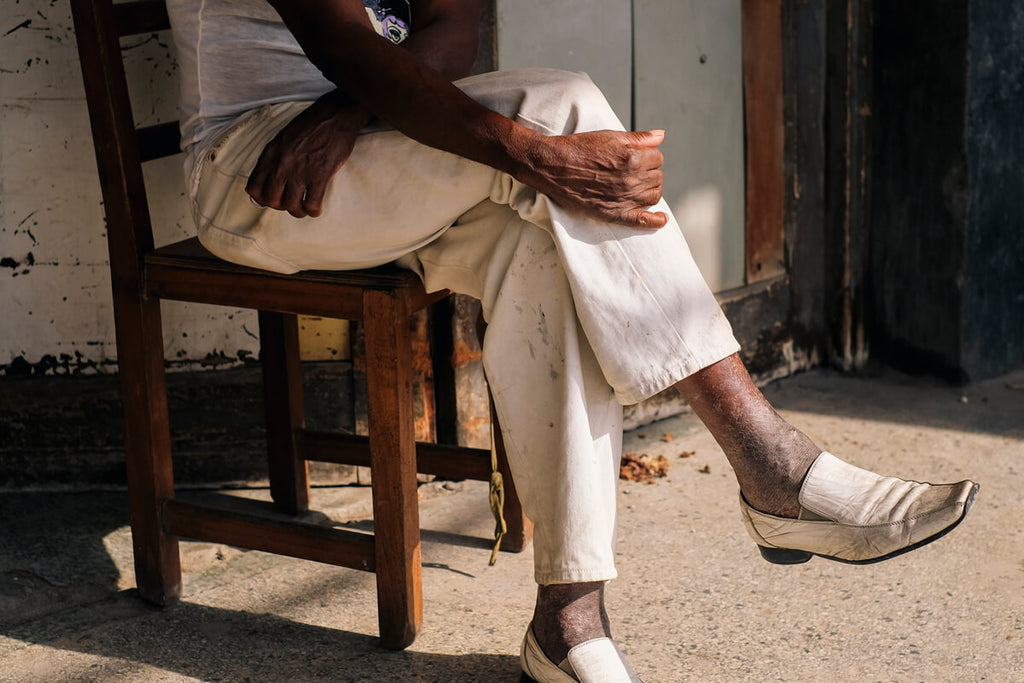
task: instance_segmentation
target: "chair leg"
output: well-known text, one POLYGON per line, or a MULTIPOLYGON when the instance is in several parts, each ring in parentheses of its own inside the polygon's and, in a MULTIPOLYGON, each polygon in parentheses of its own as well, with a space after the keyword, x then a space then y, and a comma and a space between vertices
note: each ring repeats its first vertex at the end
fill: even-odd
POLYGON ((371 461, 379 624, 382 646, 391 649, 403 649, 413 642, 422 624, 422 582, 412 394, 411 345, 408 304, 401 293, 368 290, 364 295, 364 319, 370 455, 371 461))
POLYGON ((532 538, 533 532, 533 524, 524 513, 520 499, 517 493, 509 466, 499 423, 492 399, 488 390, 490 402, 491 424, 499 472, 501 473, 505 491, 503 513, 506 524, 506 534, 502 537, 500 547, 502 551, 519 553, 524 550, 532 538))
POLYGON ((175 602, 181 595, 181 577, 178 538, 164 532, 161 519, 163 501, 174 497, 174 490, 159 300, 145 300, 115 290, 118 360, 125 428, 126 466, 136 581, 139 594, 147 601, 163 606, 175 602))
POLYGON ((292 314, 259 311, 259 325, 264 391, 264 399, 271 497, 279 509, 290 514, 298 514, 309 509, 308 469, 306 461, 298 458, 295 445, 295 431, 304 425, 304 408, 297 317, 292 314))

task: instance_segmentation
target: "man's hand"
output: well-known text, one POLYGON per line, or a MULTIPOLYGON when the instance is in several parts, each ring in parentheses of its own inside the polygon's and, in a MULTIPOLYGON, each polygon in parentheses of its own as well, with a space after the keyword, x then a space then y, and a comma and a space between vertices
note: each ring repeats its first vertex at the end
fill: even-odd
POLYGON ((365 109, 349 103, 337 90, 323 96, 284 127, 264 149, 247 183, 246 191, 259 205, 285 211, 298 218, 320 216, 327 185, 351 154, 358 132, 370 118, 365 109))
MULTIPOLYGON (((479 0, 415 0, 414 15, 425 19, 409 38, 409 52, 383 39, 371 30, 361 0, 269 0, 312 62, 341 91, 399 131, 418 142, 491 166, 546 194, 563 207, 597 219, 652 230, 667 224, 667 215, 646 210, 660 199, 662 180, 661 131, 639 133, 600 131, 548 138, 482 106, 453 85, 449 78, 469 67, 476 42, 476 20, 479 16, 479 0), (460 46, 454 53, 443 46, 460 46)), ((269 168, 282 165, 282 161, 262 159, 250 184, 250 194, 265 204, 307 210, 301 198, 309 185, 279 169, 265 192, 254 193, 269 168)), ((288 149, 287 140, 273 141, 267 152, 292 162, 306 152, 288 149)), ((348 157, 329 154, 315 166, 331 170, 314 174, 314 181, 329 175, 348 157)))
POLYGON ((664 131, 624 132, 603 130, 565 136, 541 137, 528 152, 529 166, 519 179, 546 194, 561 206, 599 220, 638 228, 657 229, 664 226, 668 219, 667 214, 646 210, 661 199, 663 179, 663 155, 657 148, 664 138, 664 131))

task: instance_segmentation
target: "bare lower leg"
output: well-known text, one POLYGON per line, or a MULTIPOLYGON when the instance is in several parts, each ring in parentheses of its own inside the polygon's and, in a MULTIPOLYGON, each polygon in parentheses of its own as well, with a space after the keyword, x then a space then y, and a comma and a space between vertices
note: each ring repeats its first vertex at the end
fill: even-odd
POLYGON ((804 475, 821 450, 808 437, 784 420, 772 407, 753 383, 740 358, 736 354, 705 368, 678 383, 676 388, 709 430, 722 448, 735 472, 741 490, 750 505, 766 513, 795 518, 800 510, 797 498, 804 475))
POLYGON ((583 583, 557 584, 538 586, 537 599, 533 621, 534 635, 547 657, 557 664, 564 660, 572 646, 594 638, 610 637, 610 624, 604 605, 604 582, 587 582, 583 583))
MULTIPOLYGON (((770 405, 753 383, 738 356, 733 355, 694 374, 678 383, 676 387, 721 446, 735 471, 740 488, 749 503, 761 511, 781 516, 796 517, 799 511, 797 496, 805 474, 820 450, 810 439, 783 419, 770 405)), ((534 618, 534 635, 550 659, 557 664, 563 660, 572 646, 596 637, 610 636, 609 622, 604 606, 604 583, 560 584, 539 587, 534 618)))

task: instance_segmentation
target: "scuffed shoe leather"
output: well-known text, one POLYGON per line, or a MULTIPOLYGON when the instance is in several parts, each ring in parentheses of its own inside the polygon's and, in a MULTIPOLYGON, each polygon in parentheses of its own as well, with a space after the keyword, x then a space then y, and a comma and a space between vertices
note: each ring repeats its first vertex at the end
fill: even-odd
POLYGON ((802 510, 798 519, 783 518, 763 513, 749 506, 741 493, 740 506, 745 526, 766 560, 782 564, 793 564, 808 561, 812 555, 854 564, 878 562, 919 547, 942 536, 958 524, 967 513, 979 488, 975 482, 967 481, 951 484, 935 485, 882 476, 846 463, 827 452, 822 452, 807 473, 798 498, 802 510))
POLYGON ((550 660, 536 641, 531 624, 523 641, 521 653, 522 680, 533 683, 642 683, 610 638, 600 638, 586 641, 571 648, 565 660, 559 666, 550 660))

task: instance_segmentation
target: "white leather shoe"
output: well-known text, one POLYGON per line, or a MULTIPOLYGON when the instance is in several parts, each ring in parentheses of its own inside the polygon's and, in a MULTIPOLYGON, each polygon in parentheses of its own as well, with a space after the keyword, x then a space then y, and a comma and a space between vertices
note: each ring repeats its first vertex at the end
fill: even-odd
POLYGON ((642 683, 611 639, 606 637, 589 640, 573 647, 564 661, 559 666, 550 660, 536 641, 531 624, 526 633, 521 652, 522 682, 531 683, 642 683))
POLYGON ((808 561, 813 555, 852 564, 866 564, 891 558, 937 539, 954 528, 966 515, 979 489, 976 483, 967 480, 953 484, 935 485, 881 476, 846 463, 827 452, 822 452, 807 473, 798 498, 801 508, 799 519, 776 517, 751 508, 740 493, 742 518, 749 533, 758 546, 764 559, 777 564, 795 564, 808 561))

